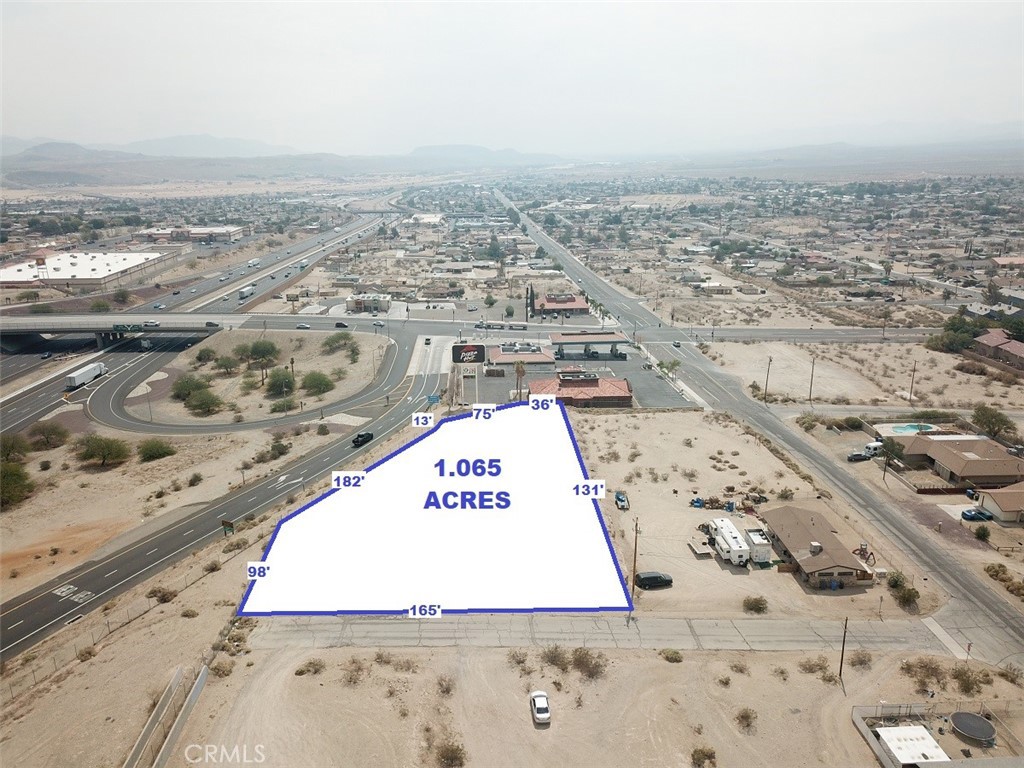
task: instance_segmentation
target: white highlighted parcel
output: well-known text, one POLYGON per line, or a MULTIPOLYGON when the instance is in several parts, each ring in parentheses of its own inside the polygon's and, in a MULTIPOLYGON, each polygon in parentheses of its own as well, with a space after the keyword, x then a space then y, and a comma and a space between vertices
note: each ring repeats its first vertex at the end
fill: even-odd
POLYGON ((264 557, 261 575, 248 574, 252 581, 239 613, 245 615, 329 613, 394 613, 421 616, 470 611, 573 611, 630 610, 630 601, 593 496, 597 480, 587 479, 563 408, 556 403, 504 406, 485 419, 470 414, 447 420, 364 473, 337 473, 333 490, 280 524, 264 557))

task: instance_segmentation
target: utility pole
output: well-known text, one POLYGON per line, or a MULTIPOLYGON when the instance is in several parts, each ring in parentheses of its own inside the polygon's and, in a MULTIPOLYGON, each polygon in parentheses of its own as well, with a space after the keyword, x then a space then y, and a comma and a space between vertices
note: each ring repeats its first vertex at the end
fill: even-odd
POLYGON ((843 667, 845 651, 845 647, 847 632, 848 620, 848 616, 844 620, 844 630, 841 649, 841 655, 839 667, 839 678, 842 679, 843 667))
POLYGON ((812 355, 812 361, 810 377, 809 400, 810 403, 813 404, 813 385, 814 371, 816 358, 812 355))
POLYGON ((909 394, 908 401, 909 399, 909 404, 912 408, 912 399, 913 395, 914 381, 916 373, 916 359, 913 364, 909 394))
POLYGON ((766 406, 767 404, 768 388, 768 384, 771 364, 773 360, 772 356, 768 356, 768 362, 764 389, 763 396, 763 401, 766 406))
POLYGON ((632 570, 631 585, 631 596, 635 596, 635 592, 636 584, 635 585, 637 563, 638 543, 640 532, 638 518, 634 517, 634 546, 632 570))

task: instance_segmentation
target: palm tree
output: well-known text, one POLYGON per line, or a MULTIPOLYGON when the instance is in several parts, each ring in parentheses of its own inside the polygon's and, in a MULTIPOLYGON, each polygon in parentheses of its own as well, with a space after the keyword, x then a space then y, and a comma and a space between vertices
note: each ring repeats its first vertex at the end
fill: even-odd
POLYGON ((517 400, 522 400, 522 383, 526 373, 525 365, 523 361, 519 360, 514 363, 514 369, 517 381, 517 400))

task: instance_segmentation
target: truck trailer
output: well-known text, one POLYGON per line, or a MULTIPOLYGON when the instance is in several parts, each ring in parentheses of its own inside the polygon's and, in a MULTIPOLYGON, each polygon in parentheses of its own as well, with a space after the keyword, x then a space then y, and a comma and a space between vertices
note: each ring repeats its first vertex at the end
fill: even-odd
POLYGON ((259 258, 250 259, 247 263, 247 267, 251 268, 260 266, 261 262, 259 258))
POLYGON ((109 372, 104 363, 93 363, 73 372, 66 377, 65 384, 67 390, 75 389, 86 384, 91 382, 100 376, 109 372))
POLYGON ((746 528, 743 532, 744 537, 750 549, 750 560, 755 563, 762 564, 771 562, 772 558, 772 548, 771 543, 763 529, 759 528, 746 528))
POLYGON ((256 287, 250 286, 246 286, 238 291, 238 299, 240 302, 244 300, 253 295, 256 287))
POLYGON ((710 535, 714 541, 714 547, 723 560, 738 566, 745 566, 750 558, 750 548, 730 519, 724 518, 715 518, 709 522, 710 535))

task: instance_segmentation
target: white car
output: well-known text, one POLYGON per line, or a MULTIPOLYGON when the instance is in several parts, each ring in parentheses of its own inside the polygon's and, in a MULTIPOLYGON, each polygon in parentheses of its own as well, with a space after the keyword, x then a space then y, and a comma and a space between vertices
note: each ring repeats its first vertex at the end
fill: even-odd
POLYGON ((312 327, 308 324, 304 323, 300 323, 295 327, 298 329, 308 330, 312 327))
POLYGON ((143 327, 160 327, 160 322, 156 321, 148 320, 143 323, 143 327))
POLYGON ((373 321, 373 325, 377 327, 385 327, 385 323, 381 321, 373 321))
POLYGON ((545 724, 550 723, 551 718, 549 701, 547 693, 542 691, 535 691, 530 693, 530 704, 533 721, 538 724, 545 724))

